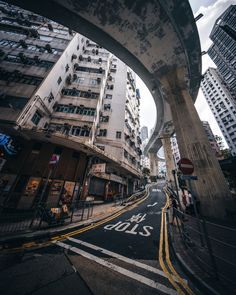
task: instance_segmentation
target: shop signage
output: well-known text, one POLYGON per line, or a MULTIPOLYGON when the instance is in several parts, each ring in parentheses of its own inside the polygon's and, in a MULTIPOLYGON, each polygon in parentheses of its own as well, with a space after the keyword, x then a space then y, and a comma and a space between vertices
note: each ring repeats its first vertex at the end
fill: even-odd
POLYGON ((110 174, 110 180, 116 182, 121 183, 122 184, 123 180, 122 182, 122 177, 118 176, 114 174, 110 174))
POLYGON ((5 134, 0 133, 0 147, 3 147, 4 152, 8 155, 11 156, 17 155, 19 148, 16 143, 13 139, 13 138, 5 134))
POLYGON ((94 173, 105 173, 106 165, 106 163, 103 163, 99 164, 93 164, 91 168, 91 172, 94 173))

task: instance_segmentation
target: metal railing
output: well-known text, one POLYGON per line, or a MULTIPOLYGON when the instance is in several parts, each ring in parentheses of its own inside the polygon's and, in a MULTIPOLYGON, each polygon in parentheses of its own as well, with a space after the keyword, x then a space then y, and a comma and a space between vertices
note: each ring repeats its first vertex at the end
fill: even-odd
POLYGON ((35 209, 29 212, 18 212, 14 213, 6 212, 7 213, 2 212, 0 216, 0 234, 11 233, 15 233, 23 231, 29 231, 49 228, 55 226, 77 222, 88 219, 93 215, 93 201, 80 200, 70 204, 68 207, 68 212, 63 212, 62 207, 55 207, 55 204, 38 204, 35 209), (54 209, 52 213, 52 208, 54 209))
POLYGON ((172 217, 177 226, 177 229, 184 245, 188 250, 191 255, 192 260, 206 273, 211 277, 217 280, 219 280, 227 284, 234 291, 236 287, 235 272, 236 274, 236 228, 233 228, 208 221, 201 217, 197 218, 189 214, 184 213, 177 209, 173 208, 173 215, 172 217))

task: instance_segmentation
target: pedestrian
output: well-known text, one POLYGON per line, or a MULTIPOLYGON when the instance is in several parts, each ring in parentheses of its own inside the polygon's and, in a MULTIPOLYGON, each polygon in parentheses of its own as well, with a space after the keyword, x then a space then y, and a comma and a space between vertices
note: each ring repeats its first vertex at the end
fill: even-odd
POLYGON ((172 219, 170 223, 171 224, 175 225, 175 220, 177 223, 177 216, 178 204, 176 198, 175 199, 172 195, 171 197, 171 205, 172 215, 172 219))

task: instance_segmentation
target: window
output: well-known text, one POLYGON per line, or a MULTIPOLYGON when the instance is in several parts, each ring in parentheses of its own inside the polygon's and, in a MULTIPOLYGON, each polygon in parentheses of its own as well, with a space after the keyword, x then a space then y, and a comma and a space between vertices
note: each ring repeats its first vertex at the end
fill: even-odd
POLYGON ((113 90, 114 89, 114 85, 113 84, 111 85, 108 84, 107 87, 108 90, 113 90))
POLYGON ((48 36, 40 35, 40 40, 47 41, 47 42, 51 42, 53 39, 53 38, 48 36))
POLYGON ((107 136, 107 129, 100 129, 99 132, 98 136, 104 137, 107 136))
POLYGON ((109 120, 109 116, 101 116, 100 118, 100 122, 108 122, 109 120))
POLYGON ((120 138, 119 139, 121 138, 121 133, 122 132, 118 131, 116 133, 116 138, 120 138))
POLYGON ((58 105, 55 111, 57 112, 68 113, 72 113, 81 115, 94 116, 96 111, 96 109, 94 108, 87 108, 81 105, 82 106, 65 105, 58 105))
POLYGON ((87 98, 95 99, 99 98, 99 93, 97 93, 87 90, 89 91, 81 91, 75 88, 66 88, 62 89, 62 94, 66 96, 77 96, 87 98))
POLYGON ((111 104, 104 104, 104 110, 110 110, 111 108, 111 104))
POLYGON ((34 65, 40 67, 48 68, 52 67, 54 63, 49 61, 44 60, 40 60, 38 56, 36 56, 33 58, 23 55, 25 54, 18 56, 9 54, 3 59, 6 61, 10 62, 23 64, 28 65, 34 65))
POLYGON ((82 77, 77 77, 74 82, 76 83, 83 84, 85 79, 82 77))
POLYGON ((33 85, 37 86, 40 85, 40 84, 43 79, 38 77, 21 74, 23 73, 17 70, 16 70, 12 72, 8 72, 0 69, 0 80, 3 80, 9 82, 7 83, 13 82, 17 83, 33 85))
POLYGON ((91 73, 95 73, 100 74, 104 73, 104 70, 102 68, 96 69, 97 68, 82 67, 80 66, 75 70, 79 71, 91 73))
POLYGON ((80 136, 87 137, 91 134, 90 133, 91 128, 87 126, 72 126, 71 133, 71 134, 75 136, 80 136))
POLYGON ((57 84, 60 85, 60 84, 62 81, 62 80, 61 76, 60 76, 57 81, 57 84))
POLYGON ((31 120, 35 125, 38 125, 39 121, 41 120, 42 116, 38 111, 36 111, 33 116, 31 120))

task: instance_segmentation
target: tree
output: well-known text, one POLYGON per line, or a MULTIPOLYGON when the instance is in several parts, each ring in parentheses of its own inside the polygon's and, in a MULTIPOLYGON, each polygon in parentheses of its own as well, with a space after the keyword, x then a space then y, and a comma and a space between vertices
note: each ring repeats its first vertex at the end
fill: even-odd
POLYGON ((221 151, 222 155, 224 158, 224 159, 228 159, 228 158, 232 157, 230 150, 231 149, 224 148, 226 149, 222 149, 221 151))
POLYGON ((225 148, 224 145, 222 137, 218 135, 214 135, 216 141, 221 151, 222 150, 225 148))

